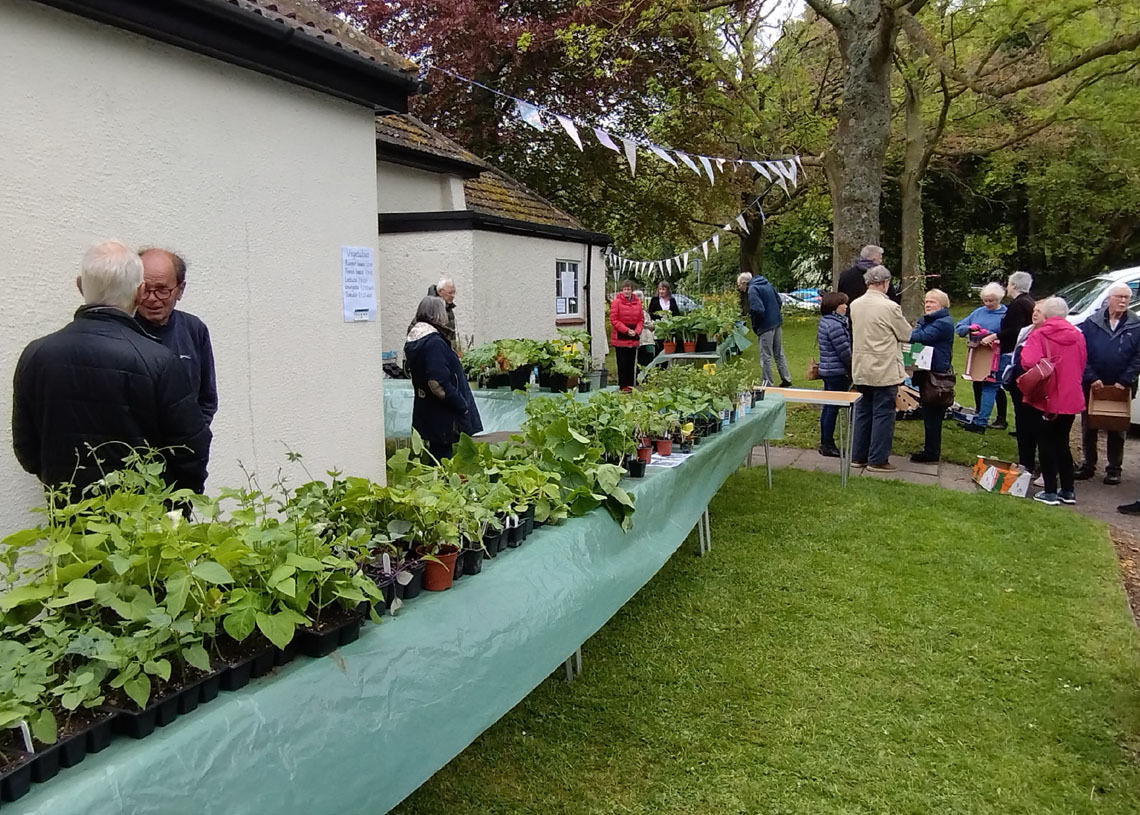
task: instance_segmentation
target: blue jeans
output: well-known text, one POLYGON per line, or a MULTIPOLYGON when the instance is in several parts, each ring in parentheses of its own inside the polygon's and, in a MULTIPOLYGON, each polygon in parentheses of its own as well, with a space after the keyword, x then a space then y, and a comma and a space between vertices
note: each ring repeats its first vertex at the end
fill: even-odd
POLYGON ((990 414, 993 409, 998 389, 996 383, 986 382, 981 384, 981 396, 977 413, 973 420, 974 424, 984 427, 987 426, 990 414))
POLYGON ((880 465, 888 463, 892 444, 895 421, 897 385, 878 387, 859 385, 856 389, 864 396, 855 404, 852 462, 880 465))
MULTIPOLYGON (((821 446, 835 446, 835 429, 839 411, 838 407, 829 405, 822 408, 820 420, 821 446)), ((825 391, 846 391, 850 389, 851 381, 850 376, 843 375, 839 376, 822 376, 825 391)))

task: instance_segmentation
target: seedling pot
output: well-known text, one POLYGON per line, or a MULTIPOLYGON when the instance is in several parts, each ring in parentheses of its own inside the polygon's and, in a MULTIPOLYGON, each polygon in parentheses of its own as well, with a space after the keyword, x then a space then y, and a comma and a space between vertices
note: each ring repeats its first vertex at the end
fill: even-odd
POLYGON ((453 581, 454 569, 460 551, 456 545, 446 544, 434 555, 439 562, 427 561, 424 568, 423 588, 429 591, 443 591, 451 587, 453 581))

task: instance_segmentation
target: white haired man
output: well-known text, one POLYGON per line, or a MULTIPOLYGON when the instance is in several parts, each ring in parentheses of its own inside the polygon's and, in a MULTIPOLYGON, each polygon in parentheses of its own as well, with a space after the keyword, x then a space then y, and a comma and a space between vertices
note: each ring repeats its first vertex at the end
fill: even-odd
MULTIPOLYGON (((1087 361, 1082 382, 1087 403, 1090 392, 1102 387, 1112 387, 1135 396, 1140 367, 1140 319, 1128 309, 1133 293, 1128 283, 1119 282, 1111 285, 1106 295, 1105 308, 1089 316, 1080 326, 1086 342, 1087 361)), ((1105 431, 1107 451, 1106 474, 1103 481, 1107 486, 1120 484, 1126 431, 1105 431)), ((1074 477, 1078 480, 1088 480, 1096 474, 1098 431, 1089 427, 1088 413, 1085 409, 1081 418, 1084 461, 1077 469, 1074 477)))
POLYGON ((442 277, 436 284, 428 288, 427 295, 440 297, 446 303, 447 324, 445 328, 450 335, 446 337, 458 355, 462 355, 462 348, 457 330, 456 320, 454 312, 455 307, 454 300, 456 293, 456 288, 452 279, 448 277, 442 277))
POLYGON ((852 318, 852 381, 863 397, 855 406, 852 446, 852 467, 864 467, 873 472, 894 472, 896 468, 889 461, 893 439, 897 388, 906 378, 900 343, 910 341, 912 327, 902 314, 900 307, 886 296, 892 276, 886 267, 874 266, 865 273, 866 293, 848 307, 852 318))
MULTIPOLYGON (((1009 275, 1005 291, 1011 301, 1000 323, 996 334, 984 337, 981 341, 983 345, 991 345, 997 341, 999 348, 998 380, 1008 392, 1013 405, 1015 423, 1020 422, 1022 417, 1022 396, 1013 377, 1006 377, 1006 370, 1013 362, 1013 353, 1022 330, 1031 325, 1035 301, 1030 293, 1033 282, 1032 274, 1022 271, 1016 271, 1009 275)), ((1032 433, 1028 431, 1024 440, 1019 436, 1019 461, 1030 470, 1034 470, 1035 447, 1032 442, 1032 433)), ((1010 435, 1017 435, 1018 430, 1012 430, 1010 435)))
POLYGON ((14 379, 12 431, 14 452, 22 467, 50 486, 70 485, 73 500, 105 474, 120 468, 130 448, 146 446, 162 450, 166 464, 164 475, 168 483, 201 493, 206 476, 206 461, 211 437, 185 369, 176 355, 146 335, 133 316, 144 294, 143 265, 137 253, 118 242, 109 241, 92 246, 83 257, 78 284, 85 301, 68 326, 28 344, 18 361, 14 379))

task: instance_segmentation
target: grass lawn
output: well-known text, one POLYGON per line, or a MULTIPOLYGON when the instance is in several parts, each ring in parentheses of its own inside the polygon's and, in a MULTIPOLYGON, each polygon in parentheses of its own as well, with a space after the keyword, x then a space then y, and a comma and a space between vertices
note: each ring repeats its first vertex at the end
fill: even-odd
POLYGON ((585 674, 572 685, 551 677, 396 810, 401 815, 513 813, 812 813, 1140 813, 1140 639, 1126 609, 1114 554, 1103 526, 1070 512, 983 495, 960 494, 896 482, 857 479, 840 494, 837 477, 783 469, 769 491, 761 469, 732 477, 711 504, 713 550, 701 560, 691 538, 654 579, 584 647, 585 674), (805 509, 804 495, 814 495, 823 512, 805 509))
MULTIPOLYGON (((954 421, 943 423, 942 460, 971 467, 979 454, 1017 462, 1016 440, 1005 431, 990 430, 984 435, 973 434, 962 430, 954 421)), ((822 389, 822 382, 805 380, 809 359, 819 355, 815 345, 818 316, 812 312, 784 310, 783 343, 794 387, 822 389)), ((778 445, 813 449, 819 446, 819 410, 808 405, 790 405, 787 409, 786 437, 773 443, 778 445)), ((897 422, 892 451, 894 455, 906 456, 922 447, 924 434, 921 420, 897 422)), ((974 408, 972 383, 959 378, 956 393, 957 401, 964 406, 974 408)), ((953 368, 959 374, 965 369, 966 343, 964 339, 955 337, 953 353, 953 368)), ((760 373, 759 359, 754 336, 749 334, 755 344, 745 352, 744 357, 760 373)), ((951 309, 955 322, 975 308, 975 304, 951 309)), ((612 381, 616 382, 616 367, 611 350, 608 361, 612 381)), ((1013 423, 1013 413, 1011 404, 1008 410, 1008 422, 1013 423)))

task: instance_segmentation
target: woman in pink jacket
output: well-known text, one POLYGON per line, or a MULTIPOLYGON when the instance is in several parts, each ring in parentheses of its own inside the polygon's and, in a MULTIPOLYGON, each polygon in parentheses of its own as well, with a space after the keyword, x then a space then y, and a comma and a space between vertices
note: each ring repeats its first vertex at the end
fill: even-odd
POLYGON ((1087 355, 1083 333, 1065 319, 1069 309, 1065 301, 1057 296, 1036 303, 1033 315, 1034 326, 1021 350, 1020 361, 1022 369, 1029 371, 1044 357, 1051 361, 1055 370, 1037 394, 1024 393, 1024 403, 1035 427, 1045 489, 1034 496, 1035 500, 1050 505, 1075 504, 1074 468, 1069 439, 1074 417, 1086 409, 1082 381, 1087 355))
POLYGON ((612 326, 610 344, 614 347, 618 371, 619 387, 624 391, 630 391, 635 381, 635 366, 637 350, 640 343, 640 335, 643 329, 643 311, 641 302, 634 294, 634 282, 628 279, 622 282, 621 290, 611 301, 609 318, 612 326))

